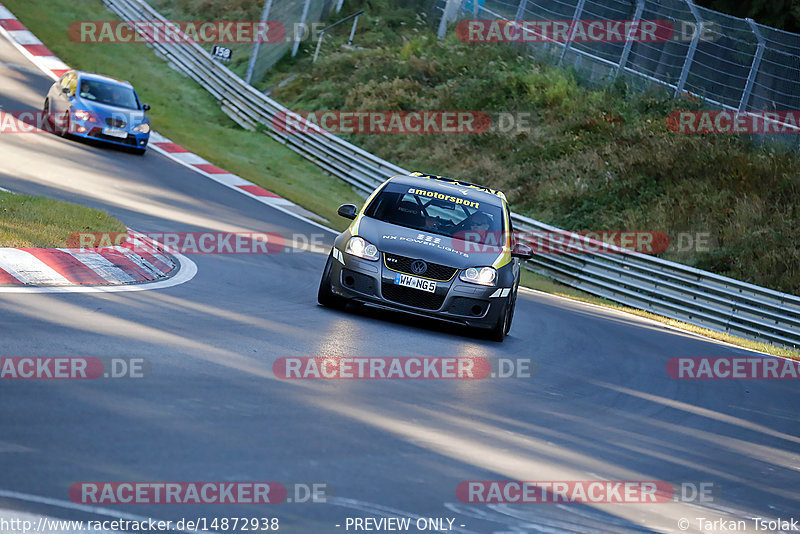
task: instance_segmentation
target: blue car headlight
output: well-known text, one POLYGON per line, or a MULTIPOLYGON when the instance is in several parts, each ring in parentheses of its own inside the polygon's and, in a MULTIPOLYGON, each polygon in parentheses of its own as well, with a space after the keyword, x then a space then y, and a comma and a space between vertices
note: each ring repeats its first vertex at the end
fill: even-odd
POLYGON ((151 129, 150 125, 147 123, 142 123, 133 128, 133 131, 137 133, 149 133, 151 129))
POLYGON ((73 110, 72 115, 77 119, 83 121, 88 121, 95 122, 94 115, 88 111, 84 110, 73 110))

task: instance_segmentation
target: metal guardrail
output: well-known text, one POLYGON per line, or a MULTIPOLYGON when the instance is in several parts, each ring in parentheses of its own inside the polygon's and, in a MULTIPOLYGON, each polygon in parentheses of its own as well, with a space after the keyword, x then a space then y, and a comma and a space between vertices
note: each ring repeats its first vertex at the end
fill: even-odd
MULTIPOLYGON (((800 346, 800 298, 654 257, 607 245, 517 214, 511 214, 515 230, 567 236, 572 240, 566 248, 575 252, 537 253, 527 265, 530 269, 592 294, 623 304, 689 323, 747 338, 795 348, 800 346), (584 252, 591 247, 606 251, 599 253, 584 252)), ((291 133, 284 128, 287 115, 303 123, 301 118, 280 104, 257 91, 223 65, 213 60, 209 53, 195 43, 154 43, 150 45, 178 71, 190 77, 214 95, 225 113, 244 128, 263 130, 267 135, 302 155, 332 175, 343 180, 365 194, 389 177, 409 172, 312 125, 314 133, 291 133)), ((169 22, 143 0, 104 0, 106 6, 124 20, 157 20, 165 24, 169 22)), ((561 240, 554 250, 565 250, 561 240)))

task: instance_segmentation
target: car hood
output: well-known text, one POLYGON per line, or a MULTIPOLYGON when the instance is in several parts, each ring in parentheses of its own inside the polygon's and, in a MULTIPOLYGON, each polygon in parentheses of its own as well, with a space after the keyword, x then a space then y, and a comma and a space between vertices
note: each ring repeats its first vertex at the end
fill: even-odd
POLYGON ((78 99, 77 106, 74 106, 91 112, 95 114, 102 120, 106 118, 115 118, 124 120, 129 125, 137 125, 143 122, 149 122, 143 110, 134 110, 107 105, 96 102, 86 99, 78 99))
POLYGON ((381 251, 463 269, 468 267, 492 265, 499 255, 503 252, 502 248, 496 247, 481 247, 479 251, 477 245, 437 234, 408 228, 365 217, 360 220, 357 234, 373 244, 381 251))

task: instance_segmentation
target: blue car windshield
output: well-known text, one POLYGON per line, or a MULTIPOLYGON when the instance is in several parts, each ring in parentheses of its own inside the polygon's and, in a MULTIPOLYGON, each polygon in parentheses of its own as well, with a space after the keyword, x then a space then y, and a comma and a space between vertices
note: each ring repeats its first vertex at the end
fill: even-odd
POLYGON ((79 96, 84 99, 95 102, 116 107, 138 110, 140 107, 138 100, 132 88, 103 82, 95 80, 82 80, 80 86, 79 96))
POLYGON ((464 240, 476 241, 484 243, 502 243, 504 227, 502 206, 482 200, 476 200, 470 195, 463 195, 458 192, 447 193, 397 184, 388 184, 371 203, 365 212, 366 216, 392 224, 464 240))

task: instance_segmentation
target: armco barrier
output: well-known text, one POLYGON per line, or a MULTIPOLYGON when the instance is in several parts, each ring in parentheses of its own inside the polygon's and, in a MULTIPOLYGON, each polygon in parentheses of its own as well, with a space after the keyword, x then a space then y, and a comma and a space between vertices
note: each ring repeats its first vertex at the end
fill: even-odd
MULTIPOLYGON (((588 246, 573 245, 575 252, 536 254, 528 264, 529 268, 572 286, 613 301, 714 330, 787 347, 800 346, 800 298, 654 257, 607 246, 618 253, 593 254, 582 251, 599 243, 514 213, 512 219, 516 230, 561 233, 588 246)), ((409 172, 324 131, 315 134, 287 133, 285 128, 275 129, 276 116, 282 120, 291 111, 257 91, 223 65, 213 60, 208 52, 195 43, 152 43, 152 47, 176 69, 192 78, 216 98, 224 112, 244 128, 259 130, 309 159, 326 171, 366 194, 390 176, 409 172)), ((124 20, 156 20, 167 23, 164 18, 143 0, 105 0, 106 6, 124 20)))

